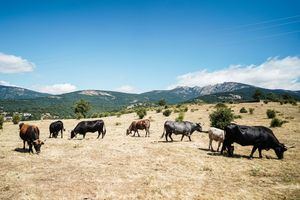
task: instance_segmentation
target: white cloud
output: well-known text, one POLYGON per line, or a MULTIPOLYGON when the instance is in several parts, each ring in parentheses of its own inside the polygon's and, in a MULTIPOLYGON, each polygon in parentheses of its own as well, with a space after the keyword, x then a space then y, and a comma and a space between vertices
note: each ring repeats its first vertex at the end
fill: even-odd
POLYGON ((64 83, 62 84, 47 85, 45 86, 36 87, 37 90, 44 93, 57 94, 61 94, 75 91, 76 90, 76 86, 73 85, 69 83, 64 83))
POLYGON ((7 86, 16 86, 6 81, 2 80, 0 80, 0 85, 7 86))
POLYGON ((137 91, 136 88, 133 87, 129 85, 122 85, 124 86, 119 86, 121 87, 114 89, 117 91, 127 93, 135 93, 137 91))
POLYGON ((17 56, 13 55, 9 55, 2 53, 0 53, 0 73, 14 73, 29 72, 33 71, 34 67, 35 67, 34 63, 30 62, 27 60, 17 56))
POLYGON ((263 64, 257 65, 250 65, 246 66, 238 65, 232 65, 227 68, 210 72, 203 70, 195 72, 184 74, 177 77, 177 83, 172 85, 167 88, 169 89, 174 88, 178 86, 205 86, 207 85, 225 82, 239 82, 243 83, 271 89, 279 89, 300 90, 300 58, 296 56, 297 57, 289 57, 291 56, 280 59, 276 57, 267 59, 263 64))

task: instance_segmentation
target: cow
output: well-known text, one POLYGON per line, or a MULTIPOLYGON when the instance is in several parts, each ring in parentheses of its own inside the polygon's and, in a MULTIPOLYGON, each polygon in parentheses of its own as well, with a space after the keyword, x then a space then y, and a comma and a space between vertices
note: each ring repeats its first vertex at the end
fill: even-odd
POLYGON ((71 131, 71 139, 75 137, 78 134, 84 135, 83 136, 84 139, 86 134, 88 132, 94 132, 98 131, 98 135, 97 139, 99 138, 102 133, 102 139, 103 139, 106 133, 106 130, 105 125, 103 120, 95 120, 93 121, 83 121, 79 122, 75 128, 71 131))
POLYGON ((57 137, 59 133, 60 130, 61 134, 61 138, 63 138, 63 131, 65 131, 64 126, 62 121, 54 121, 56 122, 52 122, 49 127, 49 131, 50 133, 49 138, 51 138, 51 136, 55 138, 57 138, 57 137))
POLYGON ((213 149, 212 142, 213 140, 217 142, 218 142, 218 146, 217 151, 218 153, 221 143, 223 143, 225 135, 224 132, 225 131, 214 127, 210 127, 208 131, 207 132, 209 136, 209 144, 208 149, 212 151, 214 151, 213 149))
POLYGON ((255 152, 258 148, 259 154, 259 158, 262 158, 262 150, 267 150, 273 149, 277 155, 278 159, 283 159, 284 153, 288 148, 292 148, 294 147, 287 147, 282 143, 280 143, 274 134, 271 129, 263 126, 248 126, 233 124, 231 124, 225 127, 225 137, 222 148, 221 155, 226 148, 228 152, 228 156, 233 156, 234 147, 231 145, 235 142, 243 146, 253 146, 249 159, 252 159, 255 152))
POLYGON ((194 123, 186 121, 180 122, 170 121, 166 121, 164 125, 164 131, 161 137, 162 138, 163 138, 165 134, 166 142, 168 142, 168 137, 170 138, 173 143, 173 140, 171 136, 174 132, 175 135, 181 134, 182 135, 181 140, 182 141, 185 135, 186 136, 187 136, 191 142, 191 136, 194 131, 202 132, 202 128, 200 124, 198 123, 194 123))
POLYGON ((138 136, 139 138, 140 136, 140 135, 138 131, 139 130, 144 130, 144 128, 146 132, 145 137, 150 137, 150 130, 149 132, 150 124, 150 120, 146 119, 138 121, 133 121, 129 127, 126 131, 126 135, 128 135, 134 131, 134 135, 133 135, 134 137, 137 132, 138 136))
POLYGON ((29 147, 29 153, 33 153, 33 149, 32 146, 34 146, 36 153, 39 154, 41 150, 41 146, 45 143, 39 139, 39 136, 40 132, 38 127, 34 125, 30 125, 22 123, 20 123, 19 126, 20 131, 19 133, 20 137, 23 141, 23 148, 25 151, 25 142, 27 142, 29 147))

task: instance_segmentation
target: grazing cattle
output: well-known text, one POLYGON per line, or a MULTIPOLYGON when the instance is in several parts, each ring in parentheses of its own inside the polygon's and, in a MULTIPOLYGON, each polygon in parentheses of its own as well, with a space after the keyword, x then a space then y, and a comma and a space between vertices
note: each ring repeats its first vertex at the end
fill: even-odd
POLYGON ((176 135, 180 134, 182 135, 181 140, 182 141, 185 135, 186 136, 187 136, 191 142, 191 136, 194 131, 197 131, 202 132, 202 128, 200 124, 198 123, 194 123, 186 121, 182 122, 168 121, 166 121, 164 125, 164 131, 161 137, 162 138, 165 136, 167 143, 168 141, 168 137, 173 141, 172 137, 170 136, 174 133, 176 135))
POLYGON ((126 135, 128 135, 134 131, 134 135, 133 135, 134 137, 137 132, 138 136, 139 138, 140 136, 140 135, 138 131, 139 130, 145 130, 146 132, 145 138, 146 136, 150 137, 150 130, 149 132, 150 124, 150 120, 146 119, 145 120, 135 121, 133 121, 129 127, 126 132, 126 135))
POLYGON ((71 131, 71 139, 75 137, 78 134, 84 135, 83 136, 84 139, 86 134, 88 132, 94 132, 98 131, 98 135, 97 140, 102 133, 102 137, 103 139, 106 133, 106 129, 103 120, 95 120, 93 121, 85 121, 79 122, 75 128, 71 131))
POLYGON ((218 142, 218 146, 217 151, 218 153, 221 143, 223 143, 225 135, 223 130, 216 128, 212 127, 210 128, 209 128, 208 132, 209 138, 210 142, 209 140, 209 145, 208 149, 212 151, 214 151, 213 149, 212 142, 213 140, 217 142, 218 142))
POLYGON ((45 144, 39 138, 39 136, 40 132, 38 127, 34 125, 30 125, 22 123, 19 124, 20 133, 19 133, 21 138, 23 141, 23 149, 25 149, 25 142, 27 142, 29 146, 29 153, 33 153, 32 145, 33 146, 35 147, 36 153, 40 153, 41 145, 45 144))
POLYGON ((258 148, 259 154, 259 158, 262 158, 262 150, 266 150, 273 149, 277 155, 278 159, 282 159, 285 151, 289 148, 282 143, 280 143, 274 134, 270 129, 263 126, 245 126, 232 124, 225 127, 225 137, 222 148, 221 154, 226 148, 229 156, 233 156, 234 149, 231 145, 235 142, 243 146, 253 146, 251 153, 249 157, 251 160, 253 157, 253 155, 258 148))
POLYGON ((57 138, 59 131, 61 132, 61 138, 63 138, 63 131, 65 131, 64 126, 62 121, 54 121, 56 122, 52 122, 49 127, 49 131, 50 133, 49 138, 51 138, 51 136, 55 138, 57 138))

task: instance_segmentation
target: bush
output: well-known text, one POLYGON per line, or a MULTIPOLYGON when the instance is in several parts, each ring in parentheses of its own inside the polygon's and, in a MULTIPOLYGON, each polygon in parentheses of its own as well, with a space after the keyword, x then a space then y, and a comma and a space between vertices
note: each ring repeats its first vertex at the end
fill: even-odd
POLYGON ((0 129, 3 129, 4 117, 3 115, 0 115, 0 129))
POLYGON ((122 124, 120 122, 116 122, 115 124, 116 126, 120 126, 122 124))
POLYGON ((221 108, 227 108, 227 106, 223 103, 217 103, 215 106, 216 109, 221 108))
POLYGON ((212 128, 213 127, 214 127, 218 128, 223 129, 233 121, 234 117, 234 116, 230 108, 226 108, 222 107, 224 108, 219 108, 215 111, 209 115, 212 128))
POLYGON ((163 113, 163 115, 167 117, 171 115, 172 111, 168 109, 166 109, 163 113))
POLYGON ((116 115, 117 118, 120 118, 122 114, 123 113, 118 112, 116 115))
POLYGON ((276 113, 275 110, 268 109, 266 112, 267 116, 269 119, 274 118, 276 117, 276 113))
POLYGON ((16 114, 14 114, 12 119, 13 123, 14 124, 18 124, 20 121, 20 115, 16 114))
POLYGON ((241 119, 243 117, 240 115, 234 115, 234 119, 241 119))
POLYGON ((182 112, 180 112, 178 116, 175 120, 177 122, 182 122, 184 118, 184 113, 182 112))
POLYGON ((147 114, 147 112, 145 108, 141 108, 137 110, 136 113, 138 115, 139 119, 143 119, 147 114))
POLYGON ((79 113, 76 113, 76 119, 78 120, 84 118, 83 114, 79 113))
POLYGON ((249 108, 249 113, 252 115, 255 109, 253 108, 249 108))
POLYGON ((160 113, 162 110, 163 109, 160 108, 156 109, 156 113, 160 113))
POLYGON ((271 101, 267 100, 264 100, 263 103, 265 104, 267 104, 271 101))
POLYGON ((244 108, 246 107, 242 107, 240 110, 240 113, 247 113, 248 111, 244 108))
POLYGON ((89 117, 94 118, 98 118, 100 116, 96 113, 94 113, 89 117))
POLYGON ((288 123, 288 121, 284 121, 280 119, 276 118, 273 118, 271 121, 270 126, 273 127, 280 127, 283 125, 281 124, 288 123))

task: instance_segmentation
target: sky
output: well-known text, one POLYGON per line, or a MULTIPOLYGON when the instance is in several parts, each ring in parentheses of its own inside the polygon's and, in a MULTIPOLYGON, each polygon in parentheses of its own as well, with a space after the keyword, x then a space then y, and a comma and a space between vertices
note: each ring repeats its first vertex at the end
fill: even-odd
POLYGON ((56 94, 87 89, 111 90, 134 93, 138 93, 158 89, 170 89, 180 86, 202 86, 229 81, 240 82, 272 89, 276 88, 294 90, 300 90, 300 1, 286 0, 279 1, 257 0, 246 1, 234 0, 215 1, 207 0, 142 0, 81 0, 66 1, 62 0, 0 0, 0 84, 18 86, 49 93, 56 94))

